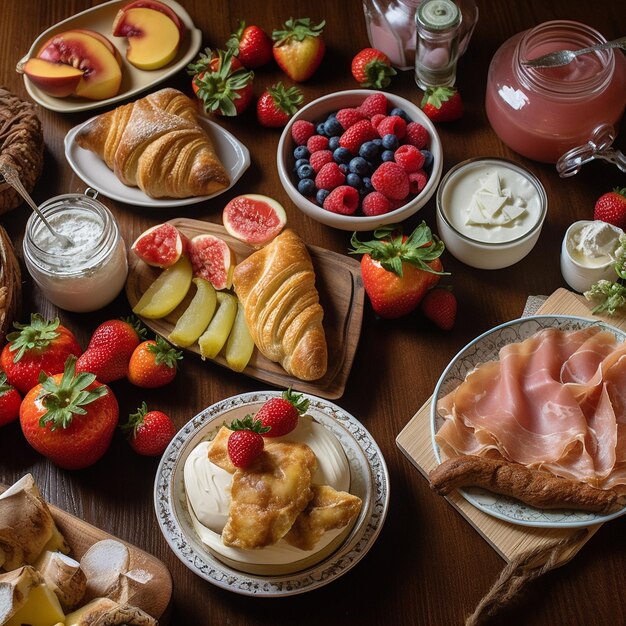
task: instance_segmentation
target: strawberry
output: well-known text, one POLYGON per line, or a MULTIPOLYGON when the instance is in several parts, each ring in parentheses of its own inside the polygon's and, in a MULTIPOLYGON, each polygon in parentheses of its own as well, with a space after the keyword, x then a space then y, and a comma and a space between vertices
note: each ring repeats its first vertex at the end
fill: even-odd
POLYGON ((82 350, 74 334, 61 324, 57 318, 51 321, 45 320, 38 314, 31 314, 30 325, 14 323, 15 331, 7 335, 8 342, 4 347, 0 356, 0 366, 5 373, 10 384, 24 394, 38 384, 40 372, 44 370, 47 375, 63 372, 66 359, 71 354, 79 356, 82 350))
POLYGON ((605 193, 596 201, 594 209, 594 220, 600 220, 606 222, 623 229, 626 229, 626 188, 622 188, 616 187, 610 192, 605 193))
POLYGON ((128 434, 129 443, 136 453, 146 456, 161 456, 176 433, 176 428, 170 417, 162 411, 154 410, 149 411, 144 401, 135 414, 130 414, 128 422, 120 427, 128 434))
POLYGON ((178 360, 182 359, 182 352, 175 349, 158 335, 155 340, 144 341, 137 346, 133 352, 130 359, 127 378, 133 384, 145 388, 154 388, 164 386, 173 380, 177 372, 178 360))
POLYGON ((71 355, 67 360, 63 374, 41 375, 41 383, 32 388, 26 395, 20 406, 20 423, 24 435, 31 446, 58 466, 67 469, 80 469, 90 466, 102 457, 110 445, 118 421, 119 411, 117 400, 110 389, 96 381, 93 373, 75 373, 76 356, 71 355))
POLYGON ((403 200, 409 193, 410 186, 407 172, 398 164, 392 161, 388 161, 382 163, 371 176, 371 183, 375 190, 381 193, 388 198, 394 200, 403 200))
POLYGON ((375 115, 385 115, 386 117, 388 102, 384 93, 375 93, 368 96, 358 108, 365 116, 371 119, 375 115))
POLYGON ((365 48, 356 54, 351 63, 351 71, 354 78, 359 83, 361 87, 381 89, 388 86, 392 78, 396 72, 386 54, 379 50, 374 48, 365 48))
POLYGON ((260 97, 257 102, 257 119, 262 126, 275 128, 284 127, 303 101, 303 95, 301 91, 295 87, 285 88, 281 81, 267 88, 260 97))
POLYGON ((15 420, 19 415, 20 406, 22 399, 20 394, 13 386, 9 384, 5 373, 0 371, 0 427, 5 425, 15 420))
POLYGON ((457 301, 455 296, 449 289, 443 288, 434 288, 427 292, 422 301, 420 307, 425 316, 443 330, 451 330, 455 322, 457 310, 457 301))
POLYGON ((296 428, 300 415, 302 415, 308 410, 309 402, 302 394, 294 393, 290 388, 282 392, 281 397, 271 398, 264 403, 256 415, 256 419, 260 421, 263 427, 268 429, 264 434, 265 437, 279 437, 287 434, 296 428))
POLYGON ((421 222, 409 237, 394 233, 388 226, 374 231, 375 240, 361 243, 354 232, 351 239, 352 254, 363 254, 361 261, 361 272, 365 290, 371 301, 374 311, 383 318, 397 318, 407 314, 416 308, 428 290, 438 282, 443 272, 441 262, 439 258, 444 249, 444 244, 432 234, 425 222, 421 222))
POLYGON ((227 427, 233 431, 229 436, 227 443, 227 450, 231 461, 236 467, 243 468, 248 466, 262 453, 264 446, 263 434, 269 431, 269 427, 264 427, 259 419, 253 419, 251 415, 247 415, 241 420, 235 420, 227 427))
POLYGON ((90 372, 96 375, 97 380, 102 383, 108 383, 126 377, 128 372, 128 367, 132 353, 139 344, 145 334, 145 330, 137 320, 132 318, 127 320, 110 320, 106 321, 96 328, 85 351, 79 358, 76 365, 76 372, 90 372))
POLYGON ((275 42, 272 49, 275 60, 281 69, 295 82, 302 82, 307 80, 315 73, 321 62, 325 52, 325 44, 322 34, 325 24, 325 20, 316 25, 312 23, 310 18, 290 18, 285 23, 283 29, 274 30, 271 37, 275 42))
POLYGON ((328 211, 335 213, 346 215, 351 215, 355 213, 359 205, 360 196, 358 191, 353 187, 346 185, 342 185, 333 189, 323 201, 323 208, 328 211))
POLYGON ((269 63, 273 59, 272 46, 272 41, 268 34, 258 26, 254 25, 246 26, 245 21, 240 21, 236 32, 231 35, 226 43, 226 47, 233 50, 234 54, 239 60, 243 66, 249 69, 254 69, 260 67, 269 63))
POLYGON ((193 76, 192 85, 194 93, 202 101, 205 112, 223 116, 236 116, 245 110, 252 100, 254 72, 245 70, 242 65, 233 55, 232 48, 226 51, 218 50, 216 53, 207 48, 196 63, 188 64, 187 72, 193 76))
POLYGON ((360 146, 364 143, 378 137, 376 130, 368 119, 364 119, 357 122, 340 135, 339 145, 349 150, 354 155, 358 154, 360 146))
POLYGON ((426 89, 421 103, 421 107, 424 113, 434 122, 445 122, 457 120, 464 114, 464 106, 459 92, 455 89, 448 87, 435 87, 426 89))

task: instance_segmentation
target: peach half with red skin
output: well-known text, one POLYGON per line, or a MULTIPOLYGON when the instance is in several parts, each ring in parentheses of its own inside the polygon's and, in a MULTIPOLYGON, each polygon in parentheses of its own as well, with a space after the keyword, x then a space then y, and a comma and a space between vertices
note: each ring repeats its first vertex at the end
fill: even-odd
POLYGON ((100 33, 96 31, 89 29, 73 29, 73 31, 87 34, 97 39, 103 43, 113 54, 117 61, 120 66, 122 65, 122 55, 118 49, 107 37, 100 33))
POLYGON ((103 100, 114 96, 118 93, 122 78, 121 69, 113 53, 98 39, 84 32, 70 30, 58 34, 49 39, 37 54, 37 58, 55 64, 68 65, 82 71, 82 76, 73 93, 77 96, 93 100, 103 100))
POLYGON ((171 7, 164 3, 157 0, 136 0, 124 6, 119 10, 114 21, 113 28, 113 36, 124 36, 117 33, 122 15, 125 11, 136 8, 146 8, 162 12, 170 18, 176 25, 179 31, 181 41, 186 33, 186 26, 175 11, 171 7))
POLYGON ((29 78, 34 85, 46 94, 57 97, 65 97, 73 94, 83 76, 83 71, 72 66, 59 63, 55 63, 37 58, 30 58, 24 65, 22 70, 29 78))

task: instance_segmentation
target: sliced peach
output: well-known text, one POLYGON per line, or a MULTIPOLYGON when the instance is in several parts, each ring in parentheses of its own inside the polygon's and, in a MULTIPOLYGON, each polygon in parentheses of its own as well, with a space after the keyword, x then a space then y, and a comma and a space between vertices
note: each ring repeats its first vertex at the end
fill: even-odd
POLYGON ((123 13, 131 9, 138 8, 147 8, 161 12, 168 16, 176 25, 179 31, 181 40, 183 38, 186 32, 186 27, 184 23, 173 9, 169 6, 157 0, 136 0, 121 8, 115 18, 112 33, 115 36, 126 36, 116 31, 120 28, 119 24, 123 13))
POLYGON ((102 42, 90 35, 83 32, 73 31, 65 31, 51 38, 38 54, 38 58, 55 63, 61 63, 75 67, 83 71, 83 76, 74 93, 78 96, 94 100, 100 100, 115 96, 118 92, 121 84, 121 69, 116 60, 114 55, 102 42))
POLYGON ((114 31, 114 36, 123 36, 128 38, 127 60, 137 68, 145 70, 154 70, 165 66, 175 57, 180 43, 180 33, 174 21, 168 17, 165 13, 148 8, 134 8, 123 11, 114 31))
POLYGON ((72 66, 60 63, 56 63, 36 58, 30 58, 24 65, 22 70, 29 78, 33 84, 46 94, 57 97, 65 97, 71 95, 77 87, 83 75, 83 71, 72 66))
POLYGON ((122 55, 118 49, 107 37, 100 33, 96 31, 89 29, 72 29, 76 32, 79 32, 87 34, 99 40, 111 51, 119 65, 121 66, 122 62, 122 55))

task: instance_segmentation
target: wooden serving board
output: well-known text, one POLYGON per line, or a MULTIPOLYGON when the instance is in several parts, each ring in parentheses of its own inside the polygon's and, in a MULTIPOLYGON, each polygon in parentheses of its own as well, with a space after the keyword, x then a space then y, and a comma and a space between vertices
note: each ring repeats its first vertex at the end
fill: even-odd
MULTIPOLYGON (((446 498, 496 551, 505 561, 510 562, 526 552, 539 550, 561 540, 565 541, 579 532, 579 529, 557 529, 528 527, 517 525, 497 519, 477 509, 455 491, 446 498)), ((437 464, 432 445, 430 419, 430 398, 413 417, 396 438, 396 443, 400 449, 425 477, 437 464)), ((558 289, 537 309, 537 314, 570 315, 601 320, 626 331, 626 316, 594 316, 591 312, 591 306, 584 298, 565 289, 558 289)), ((564 563, 573 557, 598 529, 600 524, 587 527, 587 531, 566 550, 560 555, 560 563, 564 563)))
MULTIPOLYGON (((303 381, 291 376, 278 364, 270 361, 256 349, 243 373, 251 377, 281 388, 289 387, 329 399, 342 397, 353 362, 359 339, 362 322, 364 299, 364 291, 358 260, 316 246, 307 246, 316 273, 316 283, 324 313, 323 323, 328 347, 328 369, 324 377, 316 381, 303 381)), ((169 221, 190 238, 199 234, 209 233, 221 237, 229 246, 239 263, 255 250, 244 243, 230 236, 222 225, 186 218, 177 218, 169 221)), ((135 305, 143 293, 160 272, 135 257, 130 261, 130 269, 126 287, 126 294, 131 306, 135 305)), ((175 320, 187 304, 186 299, 170 316, 157 320, 141 318, 143 323, 154 332, 166 338, 173 328, 175 320)), ((220 354, 213 361, 228 368, 225 358, 220 354)), ((195 344, 185 349, 200 356, 199 346, 195 344)))
MULTIPOLYGON (((127 546, 130 556, 129 570, 138 569, 148 573, 151 577, 146 584, 146 600, 140 608, 159 621, 160 626, 167 624, 171 607, 172 587, 172 579, 170 573, 165 564, 154 556, 137 547, 122 540, 53 505, 47 504, 58 528, 71 548, 70 556, 78 561, 93 544, 105 539, 113 539, 122 543, 127 546)), ((4 492, 9 486, 0 485, 0 493, 4 492)))

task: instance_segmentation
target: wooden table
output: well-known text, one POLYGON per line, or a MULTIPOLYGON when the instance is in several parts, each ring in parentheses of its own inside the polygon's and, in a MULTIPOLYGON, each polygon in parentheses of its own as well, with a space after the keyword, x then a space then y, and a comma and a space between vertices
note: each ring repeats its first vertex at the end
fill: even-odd
MULTIPOLYGON (((468 109, 460 122, 439 127, 445 155, 444 171, 467 157, 481 155, 511 158, 532 170, 546 187, 550 209, 539 242, 528 257, 508 270, 478 271, 444 255, 459 302, 458 322, 452 332, 439 332, 415 314, 396 321, 377 320, 366 303, 361 340, 345 394, 337 403, 359 418, 380 445, 391 473, 391 501, 386 523, 378 540, 358 566, 331 584, 307 594, 272 600, 243 597, 214 587, 186 569, 168 547, 156 524, 151 493, 158 460, 137 457, 119 435, 104 459, 90 469, 73 473, 57 469, 29 448, 16 424, 2 429, 0 436, 0 482, 10 483, 30 470, 50 502, 156 555, 168 565, 174 579, 172 625, 327 624, 461 624, 502 571, 503 561, 446 501, 432 494, 425 480, 396 448, 395 437, 428 397, 448 360, 478 333, 520 315, 529 294, 549 294, 564 284, 559 268, 559 249, 566 227, 576 219, 590 219, 595 198, 626 180, 613 165, 589 164, 575 178, 560 180, 553 166, 531 162, 509 151, 491 130, 483 109, 488 62, 501 43, 517 32, 549 19, 572 19, 589 23, 611 40, 624 34, 626 23, 623 4, 614 0, 531 0, 509 4, 479 0, 480 19, 468 51, 458 65, 458 84, 468 109)), ((532 584, 513 607, 500 613, 495 623, 550 625, 626 623, 623 595, 626 519, 605 524, 573 561, 532 584)), ((348 68, 353 55, 368 44, 360 1, 284 0, 277 2, 182 0, 205 37, 205 45, 220 47, 241 17, 270 31, 291 15, 325 19, 328 50, 319 72, 302 87, 307 102, 325 93, 356 87, 348 68)), ((348 247, 349 233, 323 226, 294 210, 279 182, 274 157, 280 131, 261 130, 251 110, 239 118, 219 121, 251 149, 252 165, 232 191, 199 205, 154 211, 106 201, 118 219, 127 242, 155 223, 183 215, 218 223, 226 200, 245 191, 271 195, 286 205, 290 224, 310 243, 343 253, 348 247)), ((170 413, 179 428, 206 406, 234 394, 263 389, 264 384, 189 357, 172 386, 146 393, 124 382, 114 383, 124 417, 144 399, 170 413)), ((15 93, 27 97, 22 79, 14 72, 15 64, 42 30, 98 2, 80 1, 5 0, 0 28, 1 82, 15 93)), ((89 113, 64 115, 40 109, 46 140, 46 167, 33 195, 40 202, 57 194, 83 191, 86 185, 69 169, 62 150, 66 130, 89 117, 89 113)), ((47 317, 59 316, 77 335, 83 346, 98 323, 129 312, 123 295, 104 310, 91 314, 70 314, 49 305, 25 274, 22 318, 37 310, 47 317)), ((25 206, 0 218, 19 248, 28 212, 25 206)), ((389 90, 417 102, 421 96, 409 71, 396 76, 389 90)), ((257 71, 257 91, 285 76, 274 66, 257 71)), ((168 83, 190 93, 189 78, 182 72, 168 83)), ((418 215, 434 227, 434 200, 418 215)))

